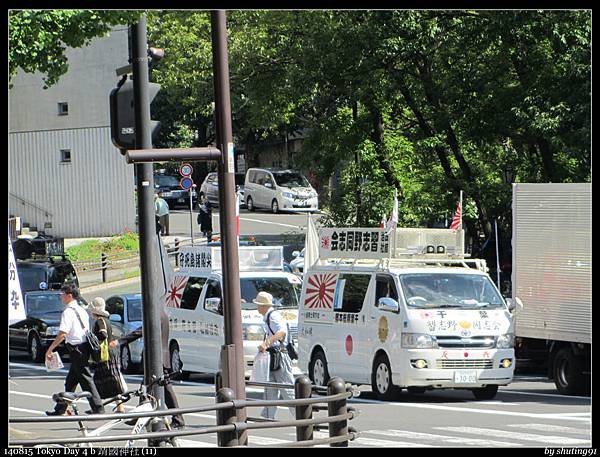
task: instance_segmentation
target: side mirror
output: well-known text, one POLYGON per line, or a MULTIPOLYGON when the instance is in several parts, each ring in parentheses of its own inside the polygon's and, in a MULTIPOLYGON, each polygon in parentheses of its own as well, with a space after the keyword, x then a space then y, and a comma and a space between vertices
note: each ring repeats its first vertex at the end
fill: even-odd
POLYGON ((213 298, 209 298, 205 299, 205 309, 208 311, 216 313, 221 314, 221 299, 217 297, 211 297, 213 298))
POLYGON ((292 252, 292 257, 296 258, 297 257, 300 255, 300 251, 296 250, 292 252))
POLYGON ((519 297, 515 297, 514 301, 512 298, 507 298, 506 300, 508 307, 509 312, 514 313, 516 309, 521 310, 523 309, 523 304, 520 298, 519 297))
POLYGON ((109 319, 112 322, 122 322, 122 319, 120 315, 116 314, 110 314, 109 319))
POLYGON ((387 297, 381 297, 378 301, 377 306, 380 310, 398 313, 399 311, 399 305, 397 301, 391 298, 387 297))
POLYGON ((273 189, 271 188, 273 188, 273 184, 270 182, 266 182, 264 185, 265 187, 273 189))

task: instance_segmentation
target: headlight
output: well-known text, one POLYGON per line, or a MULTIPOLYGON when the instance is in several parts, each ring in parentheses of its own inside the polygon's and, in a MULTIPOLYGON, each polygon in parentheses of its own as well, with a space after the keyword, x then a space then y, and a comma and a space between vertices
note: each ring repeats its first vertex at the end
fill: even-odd
POLYGON ((402 348, 423 349, 431 349, 438 348, 437 340, 435 336, 433 336, 426 334, 402 334, 402 348))
POLYGON ((294 194, 288 192, 284 192, 282 193, 283 197, 290 199, 293 199, 294 198, 294 194))
POLYGON ((313 198, 318 197, 318 193, 315 191, 310 193, 310 197, 313 198))
POLYGON ((54 336, 58 334, 59 332, 59 327, 54 326, 50 326, 46 328, 46 335, 50 336, 54 336))
POLYGON ((265 338, 265 333, 262 325, 252 324, 242 324, 242 336, 243 340, 254 341, 261 341, 265 338))
POLYGON ((507 334, 501 335, 497 337, 496 346, 499 349, 509 349, 514 347, 514 334, 511 333, 507 334))

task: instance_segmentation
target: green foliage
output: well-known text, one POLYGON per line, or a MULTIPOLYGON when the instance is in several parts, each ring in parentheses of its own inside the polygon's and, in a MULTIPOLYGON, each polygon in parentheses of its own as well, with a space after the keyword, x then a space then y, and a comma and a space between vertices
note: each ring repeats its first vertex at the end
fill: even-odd
POLYGON ((66 249, 66 253, 72 261, 80 261, 99 260, 102 253, 109 255, 122 255, 126 253, 134 254, 139 252, 139 239, 136 233, 129 231, 119 236, 111 238, 105 241, 93 240, 87 240, 82 243, 66 249))

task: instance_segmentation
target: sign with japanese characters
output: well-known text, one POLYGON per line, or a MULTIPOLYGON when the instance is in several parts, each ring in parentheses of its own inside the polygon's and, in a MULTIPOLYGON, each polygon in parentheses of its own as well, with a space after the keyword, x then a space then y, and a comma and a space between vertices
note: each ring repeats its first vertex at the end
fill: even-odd
POLYGON ((390 238, 383 228, 324 228, 319 231, 319 256, 321 259, 330 258, 345 258, 376 259, 389 257, 390 251, 390 238))
POLYGON ((178 260, 180 271, 200 273, 210 273, 215 267, 213 264, 213 250, 209 247, 205 246, 201 247, 181 247, 178 256, 178 260))
POLYGON ((26 314, 18 275, 17 273, 15 257, 12 248, 12 243, 8 237, 9 251, 8 276, 9 278, 8 303, 9 309, 9 324, 10 324, 26 319, 26 314))

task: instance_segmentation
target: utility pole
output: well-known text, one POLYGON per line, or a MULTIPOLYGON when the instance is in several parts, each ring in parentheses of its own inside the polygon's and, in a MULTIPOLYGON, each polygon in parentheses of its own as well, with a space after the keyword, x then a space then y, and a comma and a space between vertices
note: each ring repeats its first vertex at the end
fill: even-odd
MULTIPOLYGON (((158 276, 156 266, 161 264, 158 255, 156 226, 154 196, 153 167, 152 163, 140 163, 135 165, 138 201, 139 239, 140 254, 141 288, 143 304, 144 370, 145 384, 149 384, 154 376, 158 377, 162 375, 163 369, 160 318, 160 305, 156 291, 163 278, 158 276)), ((142 15, 137 24, 131 25, 131 55, 134 90, 135 136, 136 149, 152 149, 149 92, 149 82, 146 16, 142 15)), ((154 384, 152 394, 158 401, 164 409, 164 387, 154 384)))
MULTIPOLYGON (((241 317, 241 300, 239 272, 239 259, 235 219, 236 210, 235 185, 234 175, 235 170, 231 115, 226 18, 224 10, 211 11, 211 25, 215 97, 217 146, 222 155, 218 167, 220 206, 219 204, 222 248, 222 270, 224 282, 223 299, 225 343, 221 353, 221 369, 223 386, 233 389, 236 399, 245 400, 245 385, 241 317)), ((237 418, 238 422, 246 422, 246 409, 237 409, 237 418)), ((247 433, 243 430, 238 436, 238 444, 247 445, 247 433)))

